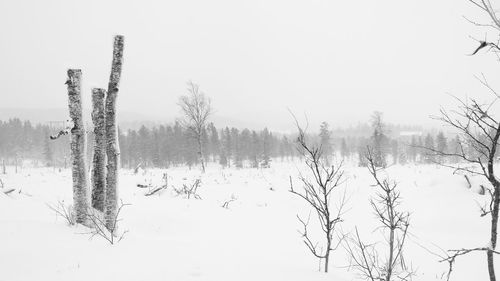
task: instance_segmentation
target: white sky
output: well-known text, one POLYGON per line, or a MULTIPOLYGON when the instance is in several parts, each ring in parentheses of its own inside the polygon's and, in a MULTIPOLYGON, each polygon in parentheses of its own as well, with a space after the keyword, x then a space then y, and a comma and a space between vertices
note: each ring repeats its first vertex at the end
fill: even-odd
POLYGON ((329 121, 333 126, 348 125, 366 121, 374 110, 383 111, 387 120, 396 123, 414 124, 418 123, 433 124, 427 116, 437 113, 439 106, 449 104, 451 100, 447 93, 459 95, 485 93, 473 76, 482 72, 492 80, 497 77, 498 66, 492 54, 482 54, 474 57, 466 56, 478 45, 469 36, 483 39, 486 31, 471 25, 461 17, 466 15, 475 20, 485 22, 479 11, 465 0, 371 0, 349 1, 327 0, 261 0, 103 1, 1 0, 0 8, 0 107, 39 107, 44 108, 65 107, 67 102, 65 82, 67 67, 82 68, 87 106, 90 99, 90 86, 107 87, 114 34, 122 34, 126 36, 125 58, 118 109, 136 112, 157 118, 168 119, 178 114, 177 99, 185 90, 185 82, 190 79, 200 84, 202 90, 210 96, 220 117, 256 122, 272 127, 291 124, 287 107, 299 115, 306 112, 311 122, 329 121))

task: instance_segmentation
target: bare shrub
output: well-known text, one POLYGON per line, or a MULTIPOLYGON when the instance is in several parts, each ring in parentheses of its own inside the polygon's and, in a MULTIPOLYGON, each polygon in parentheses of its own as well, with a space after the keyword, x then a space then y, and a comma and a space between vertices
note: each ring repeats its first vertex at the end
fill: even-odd
POLYGON ((188 199, 193 198, 198 199, 202 199, 200 195, 196 193, 198 189, 201 184, 201 180, 200 179, 196 179, 193 183, 194 184, 189 185, 183 184, 183 188, 175 188, 173 189, 177 196, 184 196, 188 199))
POLYGON ((168 177, 167 173, 164 173, 162 178, 164 182, 164 184, 158 187, 156 187, 152 189, 151 186, 151 185, 146 186, 142 186, 138 185, 138 187, 145 188, 145 187, 149 187, 149 189, 145 196, 150 196, 155 194, 159 194, 162 191, 167 189, 168 185, 168 177))
POLYGON ((337 249, 344 237, 339 237, 337 242, 334 243, 334 235, 337 225, 342 221, 343 209, 346 203, 345 191, 340 201, 335 212, 331 205, 332 192, 344 182, 344 174, 342 162, 336 166, 334 165, 327 165, 324 160, 321 147, 315 147, 307 143, 304 131, 295 120, 299 134, 297 141, 297 149, 302 156, 304 160, 312 179, 300 174, 299 178, 302 184, 301 190, 294 189, 292 179, 290 176, 290 192, 295 195, 303 199, 313 210, 317 215, 321 227, 321 231, 324 238, 324 243, 314 242, 308 231, 310 215, 306 221, 297 215, 299 221, 303 227, 301 233, 304 243, 313 255, 321 261, 324 260, 324 272, 328 272, 330 252, 337 249))
POLYGON ((104 214, 96 209, 89 209, 86 215, 88 226, 92 228, 90 238, 97 236, 102 237, 112 245, 121 241, 124 237, 128 230, 123 231, 120 235, 117 232, 117 228, 118 222, 122 219, 118 218, 123 207, 132 205, 130 204, 126 204, 120 201, 116 214, 112 222, 111 227, 108 227, 108 222, 104 218, 104 214))
POLYGON ((367 161, 369 170, 375 181, 375 187, 379 188, 375 198, 370 200, 372 208, 380 224, 379 228, 382 232, 384 236, 385 248, 386 253, 382 253, 380 244, 374 243, 367 243, 362 240, 357 229, 355 231, 355 235, 350 235, 344 244, 344 246, 350 258, 350 267, 357 271, 361 278, 372 281, 410 280, 414 273, 412 269, 407 266, 404 257, 403 252, 408 232, 409 222, 409 213, 398 210, 401 202, 400 192, 397 189, 397 183, 385 179, 381 180, 378 173, 382 168, 377 168, 378 164, 374 159, 372 151, 368 149, 367 161))
POLYGON ((73 207, 71 204, 66 205, 63 201, 59 201, 55 204, 46 204, 48 208, 55 212, 56 215, 61 217, 65 219, 69 226, 70 225, 75 225, 76 223, 76 219, 73 207))

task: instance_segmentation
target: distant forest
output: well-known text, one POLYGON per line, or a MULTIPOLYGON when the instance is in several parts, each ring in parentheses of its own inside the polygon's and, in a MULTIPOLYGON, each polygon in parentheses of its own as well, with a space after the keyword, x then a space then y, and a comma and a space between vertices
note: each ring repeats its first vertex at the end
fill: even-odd
MULTIPOLYGON (((289 160, 299 156, 295 143, 296 135, 271 132, 266 128, 258 131, 248 129, 228 128, 217 128, 212 122, 203 130, 203 150, 207 162, 217 163, 225 167, 252 168, 261 167, 270 167, 273 161, 289 160)), ((184 165, 193 166, 198 164, 198 160, 195 140, 190 135, 190 131, 182 127, 179 122, 173 124, 156 126, 151 128, 143 126, 136 130, 119 131, 119 138, 122 168, 134 168, 138 166, 165 168, 184 165)), ((58 132, 61 128, 48 125, 36 124, 14 118, 7 121, 0 121, 0 159, 8 165, 16 165, 30 160, 36 166, 65 167, 69 165, 70 149, 69 135, 51 141, 49 136, 58 132)), ((388 164, 397 163, 432 163, 440 160, 426 153, 425 147, 454 150, 458 149, 456 138, 446 138, 442 132, 424 135, 416 128, 404 128, 392 126, 382 138, 382 149, 388 160, 388 164)), ((321 146, 325 154, 358 161, 361 165, 363 152, 373 139, 371 125, 363 124, 347 129, 330 130, 328 124, 324 122, 317 131, 308 130, 309 140, 321 146)), ((92 129, 88 127, 87 139, 88 151, 92 151, 93 139, 92 129)))

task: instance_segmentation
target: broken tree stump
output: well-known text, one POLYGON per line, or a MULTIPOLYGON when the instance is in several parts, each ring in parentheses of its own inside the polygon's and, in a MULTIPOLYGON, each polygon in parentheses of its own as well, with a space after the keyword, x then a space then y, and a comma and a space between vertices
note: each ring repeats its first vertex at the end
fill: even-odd
POLYGON ((105 95, 105 89, 95 88, 92 91, 92 104, 93 102, 92 120, 94 127, 94 147, 92 171, 91 184, 92 190, 91 203, 92 207, 104 213, 106 174, 105 168, 106 160, 106 156, 105 152, 106 148, 105 121, 104 103, 105 95))
POLYGON ((114 39, 113 56, 112 65, 105 104, 105 118, 106 140, 106 153, 107 159, 105 199, 105 224, 107 229, 113 233, 116 227, 116 220, 118 208, 118 171, 120 160, 120 153, 117 135, 116 114, 116 99, 118 94, 123 60, 124 37, 118 34, 114 39))
POLYGON ((86 159, 86 135, 82 115, 81 82, 82 73, 80 69, 69 69, 67 72, 68 78, 66 82, 68 91, 68 101, 70 117, 73 122, 73 128, 71 128, 71 154, 72 168, 73 190, 73 194, 75 217, 77 223, 84 223, 86 219, 86 215, 88 206, 88 197, 87 170, 85 161, 86 159))

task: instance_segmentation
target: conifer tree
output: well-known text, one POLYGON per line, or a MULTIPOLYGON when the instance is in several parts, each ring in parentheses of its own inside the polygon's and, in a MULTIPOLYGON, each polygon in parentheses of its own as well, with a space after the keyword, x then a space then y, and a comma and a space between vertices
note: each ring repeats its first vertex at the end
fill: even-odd
POLYGON ((220 149, 221 143, 220 145, 219 135, 217 130, 213 123, 208 124, 208 130, 210 137, 209 141, 210 145, 209 144, 210 149, 210 153, 212 156, 212 161, 216 163, 216 158, 219 153, 220 153, 220 149))
POLYGON ((251 145, 252 156, 251 158, 252 168, 257 168, 259 167, 260 159, 260 150, 261 152, 260 144, 260 140, 258 135, 256 131, 252 131, 252 147, 251 145))
MULTIPOLYGON (((435 149, 434 140, 431 134, 427 134, 424 141, 424 146, 427 150, 432 151, 436 150, 435 149)), ((434 153, 432 153, 426 152, 424 156, 424 162, 427 164, 433 163, 435 162, 435 158, 434 153)))
POLYGON ((260 164, 261 168, 269 168, 271 163, 271 145, 272 137, 267 128, 266 128, 262 131, 261 135, 262 143, 262 160, 260 164))
POLYGON ((54 158, 54 154, 51 145, 49 137, 48 136, 44 138, 44 148, 43 152, 45 163, 45 165, 49 167, 53 166, 54 158))
POLYGON ((341 139, 340 153, 342 158, 345 159, 349 158, 350 154, 347 144, 346 139, 344 138, 341 139))
MULTIPOLYGON (((436 149, 441 152, 447 152, 448 150, 447 140, 442 131, 440 131, 436 137, 436 149)), ((440 156, 438 156, 438 159, 435 159, 440 163, 442 163, 444 161, 444 157, 440 156)))
POLYGON ((320 139, 320 145, 323 157, 326 165, 328 166, 330 163, 330 159, 332 155, 333 149, 331 139, 331 133, 329 129, 329 124, 326 122, 322 122, 320 126, 320 131, 319 135, 320 139))
POLYGON ((382 112, 375 111, 372 116, 371 124, 372 126, 373 132, 371 140, 371 147, 373 154, 373 159, 375 167, 380 167, 384 168, 387 166, 386 157, 386 148, 387 138, 385 134, 385 125, 382 119, 382 112))

